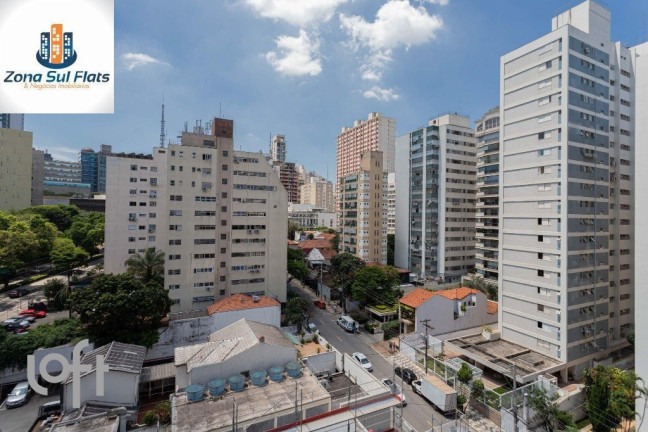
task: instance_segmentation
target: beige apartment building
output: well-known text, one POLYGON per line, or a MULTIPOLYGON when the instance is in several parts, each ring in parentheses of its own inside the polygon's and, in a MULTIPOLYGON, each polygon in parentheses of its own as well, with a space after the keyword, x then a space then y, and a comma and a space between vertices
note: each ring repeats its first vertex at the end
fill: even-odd
POLYGON ((133 157, 107 157, 107 170, 105 268, 107 273, 120 273, 126 270, 124 263, 130 255, 154 248, 165 252, 165 285, 173 302, 172 312, 200 309, 224 297, 237 293, 272 296, 282 302, 286 302, 286 254, 277 252, 286 248, 287 226, 287 194, 273 170, 263 157, 256 153, 233 151, 233 120, 213 119, 211 134, 183 132, 180 144, 171 144, 166 148, 153 148, 153 155, 133 157))
POLYGON ((359 171, 340 177, 338 199, 341 231, 339 241, 340 251, 354 254, 366 262, 373 262, 386 265, 387 259, 387 173, 383 172, 383 154, 379 151, 368 151, 360 155, 359 171))
POLYGON ((335 205, 333 189, 333 184, 330 182, 315 176, 311 176, 306 184, 301 186, 300 201, 301 204, 308 204, 314 207, 323 209, 327 212, 335 212, 335 205))
POLYGON ((0 128, 0 210, 5 211, 22 209, 30 206, 31 202, 32 174, 32 153, 33 133, 27 131, 4 128, 0 128))

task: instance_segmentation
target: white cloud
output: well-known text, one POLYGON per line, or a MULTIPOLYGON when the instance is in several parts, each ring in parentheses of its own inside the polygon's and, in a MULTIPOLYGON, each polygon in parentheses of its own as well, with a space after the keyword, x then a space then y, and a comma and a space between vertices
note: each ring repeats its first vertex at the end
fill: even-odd
MULTIPOLYGON (((402 46, 406 48, 427 43, 435 38, 438 30, 443 27, 443 21, 439 16, 430 14, 423 6, 415 7, 407 0, 390 0, 381 6, 376 15, 374 22, 369 22, 360 16, 348 16, 344 14, 339 15, 342 30, 349 35, 355 48, 366 48, 369 52, 361 66, 362 78, 366 80, 379 80, 385 67, 392 59, 393 50, 402 46)), ((448 0, 425 0, 446 5, 448 0)))
POLYGON ((450 0, 420 0, 431 4, 437 4, 441 6, 445 6, 448 5, 449 1, 450 0))
POLYGON ((168 63, 162 61, 151 56, 147 54, 141 53, 135 53, 129 52, 127 53, 123 53, 121 57, 124 64, 127 69, 131 71, 137 67, 143 66, 151 64, 157 64, 168 65, 168 63))
POLYGON ((381 88, 377 86, 373 86, 371 89, 367 90, 363 93, 363 96, 368 99, 376 99, 382 101, 386 101, 395 100, 400 97, 392 88, 386 89, 381 88))
POLYGON ((307 75, 316 76, 320 74, 322 70, 321 61, 319 57, 319 39, 315 35, 312 40, 304 29, 300 29, 298 38, 285 35, 279 36, 276 41, 277 46, 279 53, 273 51, 266 54, 266 59, 273 68, 278 72, 284 75, 291 76, 302 76, 307 75))
POLYGON ((325 22, 331 19, 338 5, 345 3, 349 0, 243 0, 249 6, 257 13, 263 17, 285 21, 295 26, 303 27, 314 22, 325 22))
POLYGON ((57 160, 70 161, 77 161, 79 154, 79 149, 65 146, 49 146, 46 148, 42 148, 38 150, 43 150, 51 154, 53 159, 57 160))

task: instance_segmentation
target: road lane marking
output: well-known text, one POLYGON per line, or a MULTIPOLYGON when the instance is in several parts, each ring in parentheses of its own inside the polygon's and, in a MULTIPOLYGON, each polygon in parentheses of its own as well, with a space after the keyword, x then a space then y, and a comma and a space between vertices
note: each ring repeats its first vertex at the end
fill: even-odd
POLYGON ((429 425, 432 426, 432 423, 428 420, 426 420, 429 425))
POLYGON ((336 336, 342 343, 343 341, 339 336, 336 336))

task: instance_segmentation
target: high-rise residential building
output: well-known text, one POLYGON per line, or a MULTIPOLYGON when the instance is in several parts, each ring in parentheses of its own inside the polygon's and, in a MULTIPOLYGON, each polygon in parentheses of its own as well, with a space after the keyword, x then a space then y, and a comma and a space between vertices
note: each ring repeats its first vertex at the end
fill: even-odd
POLYGON ((395 266, 408 269, 420 279, 434 278, 448 282, 458 281, 475 265, 475 220, 476 142, 469 118, 458 114, 447 114, 430 120, 428 126, 415 130, 396 139, 396 207, 395 266))
POLYGON ((0 113, 0 128, 4 128, 18 130, 24 131, 24 114, 16 114, 0 113))
POLYGON ((335 212, 330 212, 323 208, 308 204, 301 204, 289 203, 288 208, 288 220, 297 224, 301 228, 311 229, 319 227, 324 227, 334 229, 336 226, 336 216, 335 212))
POLYGON ((475 266, 476 270, 486 281, 497 284, 498 280, 499 228, 499 106, 490 110, 475 122, 475 136, 477 140, 477 167, 476 200, 476 231, 475 266))
POLYGON ((270 156, 273 161, 282 163, 286 161, 286 146, 285 135, 275 134, 277 135, 272 136, 271 140, 270 151, 270 156))
MULTIPOLYGON (((635 143, 648 142, 648 42, 645 42, 630 49, 635 77, 634 113, 635 121, 635 143)), ((648 359, 648 316, 640 313, 635 315, 635 359, 648 359)), ((640 215, 648 213, 648 189, 634 187, 648 184, 648 170, 638 169, 635 173, 633 188, 635 196, 635 203, 634 214, 640 215)), ((635 228, 635 257, 648 256, 648 224, 636 223, 635 228)), ((635 166, 648 166, 648 147, 644 145, 637 145, 635 152, 635 166)), ((634 311, 648 310, 648 296, 642 295, 634 295, 634 311)), ((634 281, 641 281, 648 277, 648 266, 634 265, 634 281)), ((635 371, 639 377, 648 377, 648 361, 635 361, 635 371)), ((637 402, 636 412, 643 413, 644 405, 648 402, 644 394, 642 400, 637 402)), ((643 428, 638 429, 638 432, 645 432, 648 428, 648 424, 643 421, 643 428)), ((636 421, 641 422, 640 417, 636 421)))
POLYGON ((273 168, 287 192, 288 194, 288 202, 295 203, 300 203, 300 189, 303 184, 302 178, 299 173, 296 167, 296 164, 292 162, 273 162, 273 168))
POLYGON ((359 168, 357 172, 347 174, 339 179, 338 188, 338 212, 341 230, 339 238, 339 246, 340 252, 347 252, 357 256, 367 262, 386 264, 387 260, 387 174, 383 170, 384 155, 379 151, 366 151, 360 155, 359 168))
POLYGON ((92 148, 86 147, 82 149, 79 156, 79 160, 81 164, 82 174, 82 182, 90 184, 92 193, 104 193, 106 185, 106 157, 113 155, 112 146, 108 145, 102 144, 99 151, 95 152, 92 148))
POLYGON ((82 171, 81 162, 57 160, 53 159, 51 154, 45 151, 44 156, 43 181, 43 189, 44 195, 69 195, 79 197, 89 197, 91 193, 91 184, 82 182, 82 171))
POLYGON ((381 151, 383 155, 383 167, 386 172, 394 172, 394 163, 396 119, 385 117, 379 113, 373 112, 368 115, 368 120, 355 120, 353 127, 343 127, 337 138, 336 177, 336 185, 340 185, 340 179, 348 174, 355 173, 360 169, 360 156, 367 151, 381 151))
POLYGON ((500 167, 499 322, 502 338, 564 362, 563 379, 570 375, 577 377, 597 359, 602 359, 628 345, 626 337, 634 327, 633 187, 635 138, 635 79, 630 50, 610 38, 611 16, 609 10, 589 0, 553 17, 551 32, 503 56, 501 60, 500 135, 500 167))
POLYGON ((169 144, 167 148, 153 148, 153 156, 108 156, 107 161, 105 272, 121 273, 125 270, 125 261, 133 254, 152 248, 165 252, 165 285, 173 302, 172 311, 185 311, 203 308, 214 301, 236 293, 273 296, 282 302, 286 302, 286 283, 287 194, 270 166, 260 154, 233 150, 233 121, 218 118, 213 121, 211 134, 183 132, 180 144, 169 144))
POLYGON ((34 206, 43 205, 44 178, 44 164, 45 166, 44 158, 45 152, 41 150, 32 149, 32 167, 31 190, 31 205, 34 206))
POLYGON ((395 234, 396 208, 396 173, 388 173, 387 194, 387 234, 395 234))
POLYGON ((324 209, 325 211, 335 213, 335 203, 332 183, 318 176, 310 176, 309 181, 300 187, 300 203, 310 205, 314 207, 324 209))
POLYGON ((30 132, 5 128, 0 128, 0 210, 5 211, 22 209, 30 206, 31 202, 32 174, 32 152, 33 134, 30 132))

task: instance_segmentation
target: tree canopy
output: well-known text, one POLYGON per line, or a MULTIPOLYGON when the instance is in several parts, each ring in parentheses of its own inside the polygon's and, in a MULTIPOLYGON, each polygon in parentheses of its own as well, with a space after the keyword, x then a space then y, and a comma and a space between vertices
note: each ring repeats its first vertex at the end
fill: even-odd
POLYGON ((71 294, 71 308, 78 316, 80 322, 92 340, 101 345, 114 340, 121 342, 142 345, 149 347, 158 340, 158 329, 160 322, 169 312, 171 304, 167 291, 156 281, 144 282, 127 273, 119 275, 102 275, 94 279, 90 285, 71 294))
POLYGON ((333 276, 337 284, 343 286, 346 293, 350 293, 351 288, 354 276, 357 271, 365 267, 365 262, 361 259, 349 253, 341 253, 331 257, 331 267, 330 272, 333 276))
POLYGON ((157 251, 153 248, 148 248, 144 254, 136 254, 132 255, 124 262, 127 267, 127 271, 140 278, 145 282, 154 281, 163 282, 164 276, 164 251, 157 251))
POLYGON ((287 269, 289 274, 300 281, 304 281, 310 272, 306 264, 305 264, 303 252, 298 249, 287 248, 287 269))
POLYGON ((365 304, 383 304, 389 306, 394 305, 400 296, 400 291, 393 288, 399 285, 399 279, 397 270, 393 267, 389 266, 384 267, 372 266, 367 266, 356 271, 353 277, 353 282, 351 288, 353 299, 360 301, 365 304))
POLYGON ((533 387, 530 391, 527 399, 529 406, 535 413, 528 425, 531 431, 542 430, 547 432, 564 431, 575 428, 576 426, 570 413, 566 411, 561 410, 555 402, 556 396, 552 398, 541 388, 533 387))
POLYGON ((624 421, 630 422, 635 416, 635 401, 639 394, 644 394, 645 389, 637 385, 637 381, 641 381, 634 371, 625 371, 609 366, 599 366, 585 371, 585 391, 586 411, 595 432, 608 432, 624 421))
POLYGON ((86 264, 89 258, 89 254, 81 248, 75 245, 71 239, 65 238, 58 238, 54 241, 54 245, 50 253, 50 257, 53 265, 59 270, 67 272, 68 280, 68 285, 72 269, 76 267, 86 264))
POLYGON ((288 301, 285 310, 286 321, 290 324, 297 325, 299 330, 301 331, 302 325, 308 322, 312 313, 312 304, 308 299, 301 297, 294 297, 288 301))

